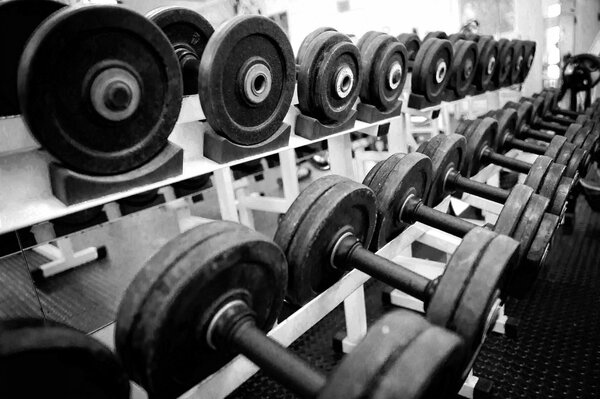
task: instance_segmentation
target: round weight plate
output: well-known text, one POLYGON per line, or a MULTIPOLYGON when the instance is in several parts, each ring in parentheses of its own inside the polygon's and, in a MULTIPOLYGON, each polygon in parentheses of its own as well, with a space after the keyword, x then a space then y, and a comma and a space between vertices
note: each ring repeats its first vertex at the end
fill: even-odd
POLYGON ((451 170, 460 171, 463 167, 463 163, 467 161, 465 157, 467 149, 466 139, 462 135, 453 134, 447 135, 441 134, 430 139, 429 144, 420 151, 417 151, 429 157, 432 162, 433 172, 433 176, 430 189, 426 197, 425 203, 429 206, 436 206, 446 197, 455 191, 446 185, 446 181, 448 174, 451 170))
POLYGON ((17 72, 20 59, 28 39, 39 25, 52 14, 66 5, 56 1, 6 1, 0 3, 0 47, 3 53, 3 58, 0 64, 0 116, 16 115, 21 113, 17 92, 17 72))
POLYGON ((513 57, 513 61, 510 76, 510 84, 520 83, 521 71, 524 59, 524 48, 522 40, 513 39, 510 43, 511 47, 513 47, 514 54, 513 57))
POLYGON ((132 378, 146 389, 151 397, 176 397, 219 369, 232 359, 235 354, 213 350, 205 340, 209 323, 223 304, 236 299, 244 301, 252 308, 257 327, 267 332, 276 320, 283 301, 287 279, 287 270, 285 258, 278 246, 264 236, 236 223, 219 221, 206 224, 185 232, 162 247, 136 276, 126 291, 118 311, 115 334, 116 349, 132 378))
POLYGON ((434 38, 441 39, 448 39, 448 35, 445 32, 441 31, 432 31, 434 32, 429 32, 423 39, 423 43, 430 39, 434 38))
POLYGON ((298 99, 301 112, 314 117, 325 123, 333 123, 345 120, 348 116, 358 96, 361 85, 360 66, 361 58, 357 48, 347 36, 335 31, 326 31, 313 39, 307 47, 298 71, 298 99))
POLYGON ((318 28, 307 35, 303 40, 299 48, 296 58, 296 64, 301 65, 306 54, 313 40, 317 37, 322 33, 330 31, 337 31, 333 28, 329 27, 322 27, 318 28))
POLYGON ((519 120, 518 116, 518 112, 513 109, 503 109, 497 111, 495 118, 498 123, 498 132, 496 135, 494 143, 494 151, 504 151, 505 144, 511 136, 517 136, 519 131, 517 128, 517 124, 519 120))
MULTIPOLYGON (((349 232, 358 238, 365 248, 369 246, 374 230, 376 218, 375 196, 371 189, 361 184, 344 178, 331 187, 311 205, 297 228, 296 233, 292 238, 286 254, 289 264, 289 274, 288 299, 296 305, 303 305, 337 281, 344 274, 344 269, 336 268, 332 263, 332 257, 335 244, 342 235, 349 232)), ((280 223, 289 223, 294 222, 284 217, 280 223)), ((306 202, 301 193, 296 201, 306 202)))
POLYGON ((374 106, 383 111, 390 110, 398 104, 398 99, 402 91, 406 79, 407 61, 407 53, 404 45, 392 36, 386 34, 382 34, 372 38, 362 44, 361 51, 361 60, 362 66, 361 70, 362 78, 362 83, 360 87, 360 93, 361 101, 374 106))
POLYGON ((543 218, 536 235, 531 245, 526 257, 522 262, 524 262, 523 269, 532 271, 537 275, 544 266, 546 257, 552 245, 554 235, 560 224, 560 219, 558 216, 546 213, 543 218))
POLYGON ((295 68, 293 52, 285 32, 273 21, 266 17, 254 15, 240 15, 226 22, 217 29, 207 44, 200 64, 199 79, 199 95, 203 110, 210 125, 215 131, 235 143, 242 145, 253 145, 267 140, 278 130, 291 104, 295 82, 295 68))
POLYGON ((554 196, 557 188, 566 170, 566 166, 556 163, 551 163, 553 164, 549 167, 542 184, 539 190, 539 194, 551 200, 554 196))
POLYGON ((103 399, 117 398, 126 399, 130 397, 130 386, 128 377, 113 352, 98 341, 82 333, 64 325, 48 320, 22 318, 0 321, 0 396, 4 399, 31 398, 62 398, 71 399, 80 398, 103 399), (32 368, 39 371, 32 374, 32 368))
POLYGON ((374 38, 378 36, 386 34, 384 32, 376 31, 367 31, 357 42, 357 46, 360 52, 362 53, 363 47, 365 44, 374 38))
POLYGON ((201 15, 191 9, 180 7, 160 7, 149 12, 146 17, 159 26, 169 39, 179 60, 182 70, 184 95, 192 95, 198 93, 198 70, 201 58, 210 36, 214 33, 214 29, 210 23, 201 15))
POLYGON ((542 114, 545 115, 552 114, 552 110, 555 98, 554 96, 554 92, 547 91, 543 91, 540 95, 535 98, 539 97, 543 98, 544 103, 543 101, 542 114))
POLYGON ((565 176, 570 177, 574 177, 578 174, 581 176, 586 176, 589 168, 591 158, 588 152, 580 148, 575 148, 573 153, 567 164, 567 168, 565 172, 565 176))
POLYGON ((435 103, 439 101, 450 77, 450 69, 452 65, 453 55, 453 50, 449 41, 440 39, 431 39, 423 43, 415 59, 412 75, 412 81, 411 90, 416 93, 422 95, 430 102, 435 103))
POLYGON ((520 81, 524 82, 531 68, 534 58, 536 50, 536 42, 532 41, 523 41, 524 49, 523 58, 523 62, 521 70, 520 81))
POLYGON ((589 119, 589 117, 585 115, 580 115, 575 119, 575 123, 581 124, 582 125, 586 123, 589 119))
MULTIPOLYGON (((582 147, 587 137, 592 131, 592 126, 589 124, 585 124, 579 129, 577 131, 575 135, 570 142, 571 142, 577 147, 582 147)), ((570 128, 573 124, 568 127, 570 128)), ((566 138, 566 134, 565 132, 565 136, 566 138)))
POLYGON ((509 295, 519 298, 523 298, 537 277, 538 266, 531 270, 526 268, 524 260, 534 240, 544 215, 550 204, 549 199, 540 195, 534 194, 531 198, 520 218, 519 223, 512 237, 520 243, 519 250, 519 266, 511 276, 510 282, 507 288, 509 295))
POLYGON ((564 165, 568 165, 569 161, 573 155, 574 152, 576 148, 573 144, 569 142, 565 142, 555 159, 556 163, 564 165))
POLYGON ((547 156, 553 160, 556 160, 563 146, 566 142, 567 141, 565 137, 563 136, 555 136, 551 141, 548 146, 546 150, 544 155, 547 156))
POLYGON ((18 86, 20 102, 25 120, 35 138, 53 155, 71 169, 84 173, 106 175, 125 172, 140 166, 155 156, 167 143, 167 139, 179 115, 182 94, 180 69, 171 45, 160 29, 141 15, 122 7, 94 5, 67 8, 60 10, 47 19, 32 36, 23 54, 19 68, 18 86), (113 43, 120 43, 117 50, 113 43))
POLYGON ((486 90, 490 87, 498 62, 498 43, 490 37, 481 37, 481 39, 477 42, 479 58, 475 73, 474 83, 479 90, 486 90))
POLYGON ((371 326, 359 345, 341 361, 340 365, 333 371, 318 398, 330 399, 389 398, 399 397, 411 399, 422 398, 436 398, 445 397, 450 392, 455 392, 460 380, 460 365, 464 356, 462 340, 456 335, 442 328, 432 326, 421 316, 407 310, 395 310, 386 314, 371 326))
POLYGON ((598 151, 598 146, 600 143, 600 136, 597 132, 593 131, 589 134, 588 134, 584 142, 581 147, 582 149, 586 150, 592 154, 596 154, 598 151))
POLYGON ((478 58, 477 46, 474 42, 466 40, 459 40, 453 43, 454 57, 452 69, 452 75, 449 81, 448 86, 453 89, 458 97, 461 98, 465 96, 470 91, 473 80, 475 77, 475 70, 478 58))
POLYGON ((512 189, 499 215, 494 227, 494 232, 511 237, 514 233, 525 209, 534 192, 532 188, 521 184, 517 184, 512 189))
POLYGON ((563 216, 566 210, 566 206, 568 198, 573 186, 574 182, 573 178, 566 177, 562 177, 557 188, 554 193, 549 207, 548 212, 552 214, 557 215, 562 219, 563 216))
POLYGON ((525 179, 524 184, 532 188, 534 192, 539 193, 541 188, 545 185, 544 180, 549 169, 554 164, 552 160, 548 157, 544 156, 538 156, 533 163, 530 170, 525 179))
POLYGON ((459 40, 466 40, 473 41, 469 39, 468 39, 466 35, 463 33, 455 33, 448 36, 448 40, 452 43, 454 43, 458 41, 459 40))
POLYGON ((378 172, 370 179, 369 186, 374 192, 377 198, 377 219, 371 250, 376 250, 380 248, 408 225, 402 221, 402 207, 408 197, 412 195, 425 201, 428 190, 429 191, 432 174, 431 160, 425 155, 417 153, 409 154, 395 154, 383 162, 378 172))
POLYGON ((532 104, 528 100, 520 103, 512 102, 508 102, 504 105, 503 109, 509 109, 511 108, 517 110, 517 119, 516 128, 518 132, 527 127, 526 124, 530 123, 534 117, 532 104))
POLYGON ((459 134, 464 136, 466 132, 469 128, 471 124, 474 120, 467 119, 463 119, 461 120, 460 120, 454 132, 455 134, 459 134))
POLYGON ((493 81, 496 87, 504 87, 510 85, 510 77, 511 69, 513 64, 514 48, 510 45, 510 41, 504 38, 498 39, 498 64, 496 68, 495 72, 493 76, 493 81))
POLYGON ((522 103, 526 101, 532 104, 532 118, 538 117, 541 118, 543 117, 543 109, 544 101, 542 97, 531 98, 527 97, 524 97, 520 99, 520 103, 522 103))
POLYGON ((412 69, 412 65, 419 50, 421 45, 421 41, 417 34, 411 33, 400 34, 397 38, 400 42, 404 44, 407 51, 409 73, 412 69))
POLYGON ((461 330, 461 337, 465 340, 466 356, 461 372, 464 372, 481 341, 485 321, 489 312, 484 311, 485 314, 472 314, 465 326, 459 326, 455 317, 457 311, 462 307, 468 307, 473 305, 469 300, 463 301, 464 292, 476 288, 480 289, 478 301, 484 301, 484 308, 491 308, 494 294, 500 287, 501 276, 488 269, 490 286, 479 279, 473 282, 476 287, 470 287, 471 280, 479 267, 479 263, 491 241, 497 236, 493 232, 481 227, 476 227, 465 235, 461 243, 452 255, 436 286, 435 291, 426 307, 426 317, 432 324, 446 328, 452 331, 461 330))
POLYGON ((476 128, 466 133, 467 145, 466 159, 470 161, 465 163, 461 174, 465 177, 470 177, 476 174, 481 168, 485 166, 485 162, 483 159, 483 154, 486 149, 490 149, 494 147, 498 129, 498 124, 496 120, 492 118, 487 117, 480 121, 476 128))
POLYGON ((573 142, 578 134, 579 131, 581 130, 582 126, 578 124, 570 124, 567 128, 566 133, 565 131, 564 137, 566 138, 567 142, 573 142))

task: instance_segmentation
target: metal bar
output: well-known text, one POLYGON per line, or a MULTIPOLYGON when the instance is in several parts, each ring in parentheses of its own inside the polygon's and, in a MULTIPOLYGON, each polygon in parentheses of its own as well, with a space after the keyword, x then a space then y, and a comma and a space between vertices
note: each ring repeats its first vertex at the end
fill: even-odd
POLYGON ((520 160, 502 155, 490 150, 488 151, 483 151, 482 158, 487 161, 494 164, 499 165, 508 169, 525 174, 529 173, 531 168, 531 164, 520 160))
POLYGON ((484 183, 478 182, 462 176, 458 172, 454 171, 448 175, 446 182, 450 187, 459 189, 468 193, 482 197, 495 202, 504 203, 507 199, 510 193, 509 191, 501 188, 488 185, 484 183))

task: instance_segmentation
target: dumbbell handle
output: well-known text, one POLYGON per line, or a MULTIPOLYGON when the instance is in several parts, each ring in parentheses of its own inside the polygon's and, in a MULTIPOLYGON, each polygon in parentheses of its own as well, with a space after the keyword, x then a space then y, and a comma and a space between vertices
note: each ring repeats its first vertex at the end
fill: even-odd
POLYGON ((497 153, 490 148, 486 148, 482 154, 482 159, 487 162, 521 173, 528 174, 530 170, 532 165, 524 161, 497 153))
POLYGON ((565 116, 569 118, 575 119, 579 116, 585 114, 578 112, 569 110, 557 107, 556 107, 551 110, 555 114, 560 114, 565 116))
POLYGON ((557 134, 538 130, 532 128, 528 126, 526 126, 522 128, 522 132, 529 137, 535 139, 548 142, 552 140, 556 135, 557 134))
MULTIPOLYGON (((219 349, 241 353, 258 366, 267 374, 291 390, 303 397, 316 397, 326 384, 326 378, 324 374, 312 368, 309 364, 275 341, 270 338, 261 330, 255 324, 253 313, 245 303, 240 300, 236 300, 229 303, 231 309, 221 312, 217 312, 218 322, 213 321, 214 328, 212 341, 218 344, 219 349)), ((220 309, 225 309, 226 304, 220 309)))
POLYGON ((513 137, 510 137, 505 140, 505 143, 509 145, 512 148, 518 149, 527 152, 540 155, 544 155, 547 149, 547 145, 537 144, 525 141, 526 140, 517 139, 513 137))
POLYGON ((505 203, 508 198, 510 191, 497 187, 491 186, 487 184, 472 180, 463 176, 456 170, 451 170, 448 174, 445 183, 446 186, 451 189, 458 189, 477 196, 499 203, 505 203))
POLYGON ((548 113, 544 115, 544 119, 549 122, 551 123, 555 123, 568 126, 570 124, 575 123, 575 118, 569 118, 571 117, 553 115, 552 113, 548 113))
POLYGON ((431 295, 432 280, 399 265, 387 259, 373 253, 364 248, 358 238, 351 234, 347 234, 340 239, 336 246, 335 263, 345 268, 353 267, 407 294, 427 303, 431 295))
POLYGON ((471 230, 477 226, 458 217, 452 216, 427 206, 423 202, 421 199, 411 195, 405 202, 400 219, 405 222, 411 223, 420 222, 451 234, 462 238, 471 230))
POLYGON ((549 130, 563 135, 566 133, 567 127, 567 126, 560 125, 555 123, 547 122, 538 117, 536 117, 531 125, 535 128, 549 130))

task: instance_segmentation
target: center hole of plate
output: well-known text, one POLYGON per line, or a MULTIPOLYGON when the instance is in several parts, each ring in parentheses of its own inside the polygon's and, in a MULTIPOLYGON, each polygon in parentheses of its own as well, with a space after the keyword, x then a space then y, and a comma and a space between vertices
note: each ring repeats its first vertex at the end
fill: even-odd
POLYGON ((440 84, 444 79, 446 75, 447 69, 447 65, 445 61, 443 61, 438 64, 435 77, 436 79, 436 83, 440 84))
POLYGON ((90 97, 92 105, 96 112, 101 116, 112 121, 120 121, 125 119, 132 115, 139 105, 141 93, 140 87, 135 76, 123 68, 115 67, 106 69, 98 74, 91 84, 90 91, 90 97))
POLYGON ((244 86, 243 90, 244 94, 249 101, 255 104, 263 102, 269 95, 272 83, 272 77, 269 69, 265 64, 257 63, 249 67, 244 78, 244 86))
POLYGON ((388 85, 392 90, 398 88, 401 82, 402 78, 402 67, 399 62, 394 62, 391 66, 389 71, 388 78, 388 85))
POLYGON ((469 58, 465 63, 465 66, 463 70, 465 80, 466 79, 468 79, 471 75, 473 71, 473 63, 472 59, 469 58))
POLYGON ((488 75, 490 75, 494 72, 495 64, 496 60, 495 57, 491 57, 488 63, 487 72, 488 75))
POLYGON ((352 89, 354 81, 354 75, 351 68, 347 65, 344 65, 337 71, 335 79, 335 93, 338 97, 342 99, 347 97, 350 93, 352 89))

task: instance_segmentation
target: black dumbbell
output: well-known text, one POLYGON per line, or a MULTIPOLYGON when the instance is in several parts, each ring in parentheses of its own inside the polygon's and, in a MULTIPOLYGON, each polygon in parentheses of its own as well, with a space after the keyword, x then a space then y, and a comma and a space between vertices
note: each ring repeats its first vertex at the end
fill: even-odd
POLYGON ((595 120, 600 117, 600 99, 596 99, 592 105, 582 112, 580 112, 564 109, 559 107, 558 103, 560 99, 560 89, 546 88, 539 93, 533 95, 534 97, 543 96, 544 100, 544 110, 546 115, 557 117, 563 116, 571 120, 575 120, 580 116, 584 115, 590 119, 595 120))
POLYGON ((424 302, 428 321, 436 325, 453 329, 465 340, 468 355, 464 365, 467 372, 489 326, 489 316, 496 308, 508 271, 513 270, 518 259, 518 243, 508 237, 496 234, 486 229, 478 227, 467 233, 449 261, 441 277, 431 280, 368 250, 377 222, 375 193, 367 186, 336 175, 331 175, 319 179, 306 188, 292 204, 287 213, 281 218, 274 240, 283 249, 289 264, 290 277, 288 291, 289 300, 299 305, 304 304, 332 285, 347 271, 356 268, 424 302), (455 290, 458 285, 464 290, 455 290))
MULTIPOLYGON (((420 222, 459 237, 463 237, 469 232, 478 226, 473 223, 426 206, 426 196, 429 190, 433 172, 431 160, 425 155, 418 153, 406 154, 395 154, 386 160, 378 163, 365 177, 364 183, 373 189, 377 197, 378 215, 374 238, 371 246, 373 250, 382 246, 411 224, 420 222)), ((559 217, 546 213, 550 201, 545 197, 535 194, 533 189, 524 185, 517 185, 511 192, 495 224, 489 227, 496 233, 511 237, 520 243, 518 264, 509 275, 505 289, 509 296, 521 297, 527 292, 544 263, 546 251, 550 244, 549 239, 559 223, 559 217)))
MULTIPOLYGON (((526 121, 531 125, 532 128, 542 130, 548 130, 563 135, 565 134, 571 122, 565 124, 547 121, 543 118, 544 106, 544 98, 539 96, 534 98, 526 97, 519 98, 519 103, 527 102, 532 104, 532 111, 529 115, 529 120, 526 121)), ((582 115, 572 122, 581 125, 585 124, 588 120, 587 116, 582 115)), ((517 103, 511 101, 504 105, 506 107, 510 107, 514 109, 518 107, 517 103)))
POLYGON ((524 184, 530 187, 537 193, 551 200, 550 211, 557 214, 561 209, 561 219, 565 208, 568 196, 574 186, 574 180, 565 175, 567 166, 553 162, 551 158, 544 156, 538 156, 532 164, 524 161, 497 153, 494 148, 496 142, 495 138, 505 130, 511 128, 500 127, 504 130, 500 132, 498 128, 499 124, 494 119, 486 117, 469 122, 464 120, 455 131, 467 139, 467 149, 466 158, 470 161, 463 163, 461 174, 465 177, 471 177, 488 164, 495 164, 520 173, 527 174, 524 184))
POLYGON ((464 356, 463 342, 456 334, 430 324, 419 315, 404 311, 389 313, 372 326, 364 339, 328 377, 266 335, 279 315, 288 281, 287 263, 281 249, 268 238, 241 225, 229 222, 212 222, 188 231, 172 240, 160 249, 137 275, 126 291, 118 311, 115 335, 116 349, 131 377, 148 391, 151 397, 175 398, 223 367, 238 354, 243 354, 269 375, 300 396, 314 398, 360 398, 405 396, 409 398, 432 397, 451 397, 460 387, 460 363, 464 356))
POLYGON ((584 124, 589 121, 595 122, 594 116, 596 111, 597 103, 595 103, 587 109, 584 113, 576 115, 575 117, 571 117, 558 113, 553 112, 553 105, 555 105, 557 101, 558 92, 552 91, 544 91, 535 94, 531 97, 524 97, 519 101, 528 101, 533 102, 537 100, 542 102, 541 110, 539 110, 537 116, 539 117, 538 121, 547 121, 551 123, 555 123, 560 125, 567 126, 574 123, 584 124))
POLYGON ((478 60, 473 83, 479 91, 485 91, 492 88, 493 81, 498 65, 499 43, 491 36, 467 35, 467 40, 471 40, 477 42, 478 52, 478 60))
POLYGON ((407 64, 408 72, 412 72, 414 61, 417 54, 421 45, 421 41, 418 35, 414 33, 403 33, 399 35, 398 34, 397 38, 400 42, 404 44, 407 50, 407 54, 408 62, 407 64))
MULTIPOLYGON (((499 203, 504 204, 510 196, 511 190, 507 190, 476 181, 464 176, 460 172, 463 168, 463 164, 469 160, 467 156, 467 141, 464 136, 456 134, 438 135, 420 145, 417 151, 427 156, 432 160, 433 168, 433 177, 430 190, 427 195, 426 205, 435 206, 442 202, 447 196, 459 192, 466 192, 499 203)), ((566 201, 560 201, 554 202, 552 197, 547 197, 550 201, 548 212, 562 217, 566 207, 566 201)))
POLYGON ((130 384, 129 379, 119 360, 111 350, 95 339, 70 327, 54 321, 32 318, 19 318, 0 321, 0 396, 4 399, 31 398, 61 398, 70 399, 83 398, 106 399, 130 399, 130 384), (32 367, 39 368, 32 376, 32 367))

